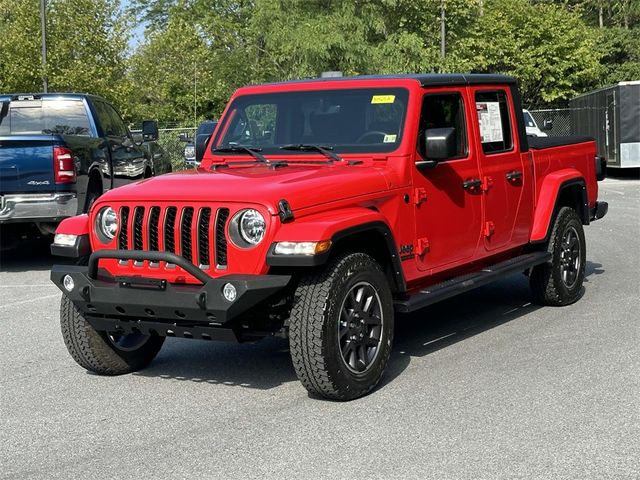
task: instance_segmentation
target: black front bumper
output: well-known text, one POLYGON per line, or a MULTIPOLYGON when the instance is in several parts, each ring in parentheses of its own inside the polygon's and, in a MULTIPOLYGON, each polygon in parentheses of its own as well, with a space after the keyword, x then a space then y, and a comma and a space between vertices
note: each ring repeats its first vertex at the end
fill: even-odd
POLYGON ((141 331, 148 334, 227 340, 237 339, 237 332, 230 322, 286 287, 292 277, 285 275, 230 275, 214 278, 190 264, 189 270, 198 269, 201 285, 185 284, 172 284, 162 280, 148 279, 141 277, 114 277, 97 268, 99 258, 118 258, 157 261, 161 259, 182 266, 185 260, 172 254, 163 252, 135 252, 114 250, 94 252, 90 257, 89 266, 53 265, 51 272, 51 279, 96 329, 117 332, 141 331), (236 298, 232 303, 223 297, 223 287, 230 282, 236 289, 236 298), (64 278, 68 275, 73 281, 73 288, 69 292, 64 285, 64 278))

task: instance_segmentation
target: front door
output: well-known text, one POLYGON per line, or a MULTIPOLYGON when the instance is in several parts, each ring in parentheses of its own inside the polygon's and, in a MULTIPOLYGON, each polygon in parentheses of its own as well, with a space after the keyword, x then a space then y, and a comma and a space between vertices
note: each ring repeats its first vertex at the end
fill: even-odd
POLYGON ((419 169, 414 167, 413 176, 416 229, 416 240, 414 248, 418 269, 434 273, 458 266, 473 256, 479 243, 482 215, 481 194, 465 187, 465 182, 479 177, 479 167, 476 152, 469 148, 470 117, 474 112, 466 96, 466 88, 425 94, 423 98, 420 125, 417 158, 428 160, 429 156, 422 146, 425 129, 455 127, 457 143, 457 154, 451 158, 440 162, 434 167, 429 169, 419 169))
POLYGON ((111 161, 111 169, 113 181, 113 188, 124 185, 134 180, 143 179, 147 165, 145 158, 145 152, 142 146, 135 144, 126 126, 119 115, 111 105, 101 101, 96 101, 95 104, 103 133, 109 146, 111 161))
MULTIPOLYGON (((529 221, 519 215, 524 187, 529 188, 531 180, 529 172, 525 167, 525 156, 520 153, 517 138, 516 118, 512 108, 513 103, 508 89, 497 88, 489 90, 477 87, 473 92, 475 103, 475 127, 482 148, 479 152, 481 180, 484 216, 482 228, 485 249, 492 252, 511 247, 515 241, 520 244, 527 239, 512 239, 517 223, 529 221)), ((523 232, 526 237, 528 232, 524 228, 523 232)))

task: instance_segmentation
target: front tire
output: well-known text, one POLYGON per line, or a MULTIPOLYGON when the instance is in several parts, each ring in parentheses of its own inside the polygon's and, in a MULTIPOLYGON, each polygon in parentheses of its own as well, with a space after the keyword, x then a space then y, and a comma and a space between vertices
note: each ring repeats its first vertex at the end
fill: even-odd
POLYGON ((63 295, 61 303, 60 314, 61 328, 64 342, 70 354, 79 365, 88 370, 101 375, 120 375, 139 370, 147 366, 155 357, 160 350, 164 341, 164 337, 152 336, 145 336, 141 334, 116 335, 97 331, 92 327, 68 298, 63 295))
POLYGON ((350 400, 368 394, 380 381, 390 355, 393 337, 394 320, 393 301, 387 279, 379 264, 368 255, 360 253, 350 253, 338 256, 318 273, 302 278, 296 292, 290 319, 289 337, 292 360, 298 378, 310 393, 337 400, 350 400))
POLYGON ((574 209, 567 207, 562 207, 558 213, 549 239, 548 250, 552 254, 551 262, 539 265, 533 268, 530 278, 530 285, 534 299, 542 305, 561 306, 572 304, 580 298, 585 274, 586 252, 586 245, 583 227, 580 218, 574 209))

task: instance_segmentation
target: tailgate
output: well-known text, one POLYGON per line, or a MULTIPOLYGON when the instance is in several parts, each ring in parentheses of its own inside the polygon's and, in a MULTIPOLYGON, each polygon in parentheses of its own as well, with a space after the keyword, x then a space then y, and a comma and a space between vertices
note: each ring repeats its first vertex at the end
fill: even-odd
POLYGON ((51 191, 54 189, 53 158, 53 146, 64 144, 59 136, 45 135, 11 135, 9 136, 0 136, 0 193, 21 193, 51 191))

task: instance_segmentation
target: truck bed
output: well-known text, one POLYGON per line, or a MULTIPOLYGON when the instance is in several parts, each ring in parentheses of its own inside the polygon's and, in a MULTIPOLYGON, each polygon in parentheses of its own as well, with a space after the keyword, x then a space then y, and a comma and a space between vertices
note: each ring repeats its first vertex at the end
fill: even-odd
POLYGON ((541 137, 527 136, 528 146, 532 149, 538 150, 555 147, 571 145, 582 143, 595 141, 593 137, 573 135, 571 136, 549 137, 541 137))

